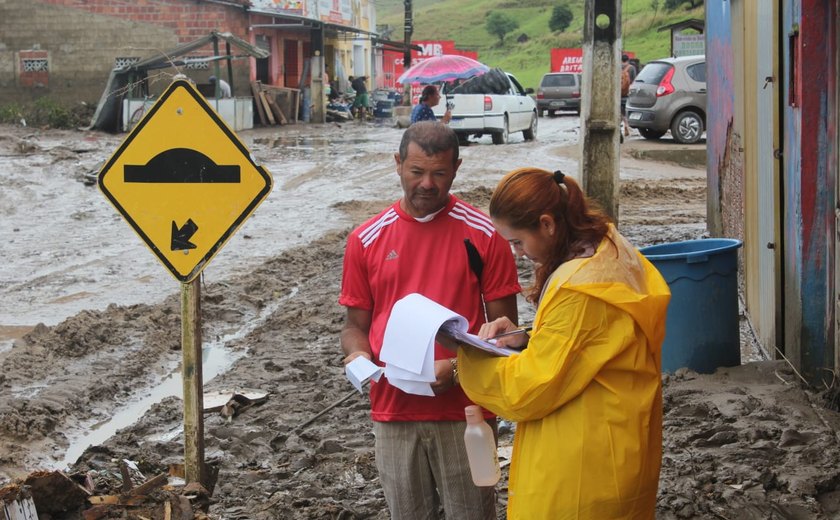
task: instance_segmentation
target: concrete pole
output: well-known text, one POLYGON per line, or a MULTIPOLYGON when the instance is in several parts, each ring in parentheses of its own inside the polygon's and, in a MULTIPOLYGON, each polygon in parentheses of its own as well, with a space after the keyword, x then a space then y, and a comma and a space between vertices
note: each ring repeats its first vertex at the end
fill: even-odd
POLYGON ((325 123, 326 111, 326 97, 324 94, 323 75, 324 71, 324 59, 316 49, 315 54, 311 59, 310 74, 311 74, 310 89, 310 93, 313 107, 310 117, 310 122, 315 123, 325 123))
MULTIPOLYGON (((404 70, 408 70, 411 66, 411 60, 412 62, 410 45, 413 32, 413 15, 412 0, 404 0, 404 55, 403 60, 404 70)), ((403 85, 404 92, 402 101, 404 106, 411 106, 411 85, 408 84, 403 85)))
POLYGON ((619 72, 622 41, 621 34, 621 0, 585 0, 584 21, 582 103, 581 113, 582 125, 580 175, 584 192, 599 203, 608 215, 618 224, 619 202, 620 77, 619 72))

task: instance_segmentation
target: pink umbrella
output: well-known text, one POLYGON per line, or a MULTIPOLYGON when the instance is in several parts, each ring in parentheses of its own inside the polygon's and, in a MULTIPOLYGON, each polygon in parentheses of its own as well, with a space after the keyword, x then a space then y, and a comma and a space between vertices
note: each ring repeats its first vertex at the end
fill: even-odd
POLYGON ((423 60, 405 71, 396 82, 403 84, 422 83, 427 84, 458 79, 466 79, 490 71, 489 67, 473 59, 459 55, 440 55, 423 60))

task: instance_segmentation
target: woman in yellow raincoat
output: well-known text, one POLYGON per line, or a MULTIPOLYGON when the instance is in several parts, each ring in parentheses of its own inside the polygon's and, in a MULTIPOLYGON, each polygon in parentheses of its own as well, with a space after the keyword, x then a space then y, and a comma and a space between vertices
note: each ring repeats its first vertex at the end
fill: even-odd
MULTIPOLYGON (((503 417, 517 422, 510 472, 508 514, 509 520, 618 519, 654 519, 661 458, 662 411, 660 354, 670 290, 658 271, 617 231, 604 214, 591 208, 576 182, 560 173, 526 168, 507 173, 493 193, 489 212, 499 232, 511 243, 516 254, 526 256, 536 263, 535 284, 528 297, 538 306, 530 338, 522 333, 498 339, 500 345, 527 347, 521 354, 498 358, 477 349, 463 346, 458 353, 459 378, 468 398, 503 417)), ((488 338, 517 328, 508 319, 499 319, 484 325, 478 335, 488 338)))

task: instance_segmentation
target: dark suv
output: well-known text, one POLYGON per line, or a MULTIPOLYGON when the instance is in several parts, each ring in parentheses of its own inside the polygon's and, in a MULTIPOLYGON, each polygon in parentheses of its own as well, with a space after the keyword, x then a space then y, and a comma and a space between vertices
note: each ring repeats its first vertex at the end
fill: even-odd
POLYGON ((642 136, 648 139, 658 139, 670 130, 674 141, 689 144, 700 140, 705 130, 706 110, 706 68, 704 56, 687 56, 685 57, 660 59, 650 62, 639 72, 630 88, 626 106, 626 114, 630 127, 638 129, 642 136))
POLYGON ((542 116, 545 112, 552 116, 558 111, 563 110, 573 111, 580 114, 581 75, 573 73, 546 73, 542 79, 536 94, 538 114, 542 116))

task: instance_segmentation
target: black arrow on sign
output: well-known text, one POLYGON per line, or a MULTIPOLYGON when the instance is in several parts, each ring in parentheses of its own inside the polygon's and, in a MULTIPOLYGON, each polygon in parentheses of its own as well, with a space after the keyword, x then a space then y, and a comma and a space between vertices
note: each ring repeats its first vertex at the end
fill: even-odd
POLYGON ((198 226, 189 218, 186 223, 179 229, 175 221, 172 221, 172 229, 171 250, 173 251, 195 249, 197 246, 189 241, 198 228, 198 226))

